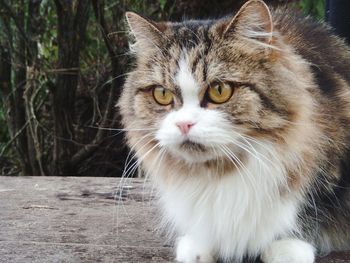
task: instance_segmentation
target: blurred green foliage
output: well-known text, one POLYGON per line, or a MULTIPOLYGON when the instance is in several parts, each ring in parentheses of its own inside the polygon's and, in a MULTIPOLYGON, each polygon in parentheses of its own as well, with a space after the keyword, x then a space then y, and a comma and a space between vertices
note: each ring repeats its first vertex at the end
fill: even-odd
POLYGON ((309 14, 320 20, 324 20, 325 16, 325 8, 326 4, 325 1, 327 0, 300 0, 300 2, 299 4, 302 10, 303 10, 305 14, 309 14))

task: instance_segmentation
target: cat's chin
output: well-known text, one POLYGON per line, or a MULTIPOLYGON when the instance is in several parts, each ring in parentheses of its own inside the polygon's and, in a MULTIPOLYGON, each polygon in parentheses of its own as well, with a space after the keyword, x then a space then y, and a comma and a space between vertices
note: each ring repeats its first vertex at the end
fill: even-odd
POLYGON ((179 151, 172 149, 170 152, 170 153, 173 157, 173 158, 177 159, 181 161, 184 161, 189 164, 202 163, 204 163, 216 159, 214 158, 208 154, 202 154, 179 151))
POLYGON ((213 152, 205 146, 201 144, 190 142, 186 142, 176 146, 170 147, 169 146, 168 151, 172 156, 172 157, 181 161, 185 161, 185 162, 190 164, 199 163, 204 163, 213 160, 217 158, 213 152))

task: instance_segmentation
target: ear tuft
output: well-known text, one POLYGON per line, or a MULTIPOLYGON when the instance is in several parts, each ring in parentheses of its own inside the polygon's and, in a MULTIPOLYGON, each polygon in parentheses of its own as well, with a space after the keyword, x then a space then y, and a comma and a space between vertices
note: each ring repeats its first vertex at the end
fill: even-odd
POLYGON ((273 25, 271 13, 267 5, 263 1, 259 0, 250 0, 243 5, 231 21, 229 22, 224 30, 223 35, 226 35, 233 32, 242 36, 249 39, 257 40, 266 44, 270 44, 272 40, 273 29, 273 25))
POLYGON ((159 48, 159 46, 164 39, 163 33, 166 29, 166 26, 163 24, 158 24, 137 14, 133 12, 126 12, 125 15, 128 24, 132 34, 135 38, 136 41, 135 46, 140 49, 149 48, 159 48))

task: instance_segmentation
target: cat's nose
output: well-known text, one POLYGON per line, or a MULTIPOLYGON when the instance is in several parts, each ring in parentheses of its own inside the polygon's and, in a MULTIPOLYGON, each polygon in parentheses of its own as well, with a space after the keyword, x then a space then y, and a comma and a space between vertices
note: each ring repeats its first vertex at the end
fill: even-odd
POLYGON ((180 130, 183 135, 189 134, 187 133, 190 131, 191 127, 193 127, 195 123, 187 121, 183 121, 185 122, 177 122, 176 125, 180 130))

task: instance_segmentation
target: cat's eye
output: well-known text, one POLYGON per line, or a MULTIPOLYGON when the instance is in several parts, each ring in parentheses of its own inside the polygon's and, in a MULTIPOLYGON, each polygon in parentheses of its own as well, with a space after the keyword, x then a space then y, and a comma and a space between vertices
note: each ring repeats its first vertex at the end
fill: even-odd
POLYGON ((233 91, 232 87, 229 84, 221 82, 219 82, 210 86, 207 91, 208 99, 212 102, 217 104, 221 104, 226 102, 231 98, 233 91))
POLYGON ((169 90, 162 87, 154 87, 152 93, 154 98, 157 103, 161 105, 166 106, 172 103, 174 98, 173 93, 169 90))

